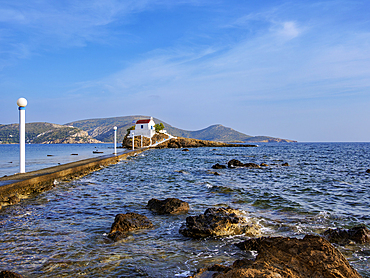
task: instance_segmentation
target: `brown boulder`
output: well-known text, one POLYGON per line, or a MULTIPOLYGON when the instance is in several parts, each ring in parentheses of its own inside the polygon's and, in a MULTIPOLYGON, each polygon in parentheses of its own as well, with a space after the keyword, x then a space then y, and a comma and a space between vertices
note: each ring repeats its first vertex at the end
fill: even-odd
POLYGON ((170 214, 187 213, 189 209, 189 204, 176 198, 168 198, 164 200, 160 200, 156 199, 152 198, 154 199, 149 200, 147 207, 152 211, 153 211, 159 214, 170 214))
POLYGON ((218 176, 222 175, 221 174, 215 171, 207 171, 207 173, 213 175, 218 176))
POLYGON ((245 166, 243 167, 252 168, 261 168, 258 164, 252 163, 247 163, 243 165, 245 166))
POLYGON ((153 225, 149 219, 145 216, 135 213, 128 213, 124 214, 117 214, 111 228, 111 230, 108 235, 109 238, 116 241, 126 237, 126 233, 133 230, 149 228, 153 227, 153 225))
POLYGON ((228 168, 243 167, 244 167, 244 164, 238 160, 234 159, 233 159, 229 161, 228 164, 228 168))
POLYGON ((359 226, 349 229, 329 229, 322 233, 322 236, 332 243, 343 245, 349 244, 352 241, 356 243, 360 243, 361 244, 370 241, 370 231, 364 226, 359 226))
POLYGON ((238 260, 230 267, 215 266, 199 270, 192 278, 204 278, 208 277, 221 278, 236 278, 247 277, 254 278, 258 277, 295 278, 361 278, 358 272, 351 267, 349 263, 339 251, 323 238, 318 236, 307 235, 302 239, 278 237, 272 237, 252 238, 236 245, 243 250, 255 251, 259 252, 255 260, 247 260, 249 259, 238 260))
POLYGON ((117 231, 116 232, 110 233, 108 235, 109 238, 116 242, 128 237, 128 236, 127 232, 117 231))
POLYGON ((243 217, 240 211, 229 207, 227 208, 211 208, 207 209, 203 215, 194 216, 190 216, 186 218, 186 223, 180 228, 179 232, 185 236, 195 238, 200 238, 214 236, 224 236, 244 234, 254 235, 259 234, 260 226, 249 222, 243 217))
POLYGON ((290 165, 286 162, 287 163, 283 163, 282 166, 288 166, 290 165))
POLYGON ((247 163, 245 164, 239 161, 240 160, 233 159, 228 162, 228 167, 231 168, 239 167, 256 168, 261 168, 258 164, 252 163, 247 163))
POLYGON ((218 163, 214 165, 210 168, 215 169, 224 169, 227 167, 225 165, 221 165, 218 163))
POLYGON ((367 168, 366 173, 370 173, 370 169, 368 169, 367 168))

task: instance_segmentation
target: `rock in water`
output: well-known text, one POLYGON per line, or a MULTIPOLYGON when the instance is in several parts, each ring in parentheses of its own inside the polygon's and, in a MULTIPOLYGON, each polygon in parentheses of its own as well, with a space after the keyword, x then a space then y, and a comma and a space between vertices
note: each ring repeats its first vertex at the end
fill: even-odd
POLYGON ((332 243, 343 245, 349 244, 352 241, 356 243, 360 243, 361 244, 366 242, 370 242, 370 231, 364 226, 359 226, 346 230, 348 229, 329 229, 322 233, 322 236, 332 243))
POLYGON ((149 228, 153 227, 153 225, 149 219, 145 216, 135 213, 127 213, 125 214, 118 214, 116 215, 114 223, 112 225, 110 233, 108 235, 109 238, 116 241, 121 239, 125 237, 127 232, 139 229, 149 228))
POLYGON ((109 238, 116 242, 126 238, 128 237, 127 233, 120 231, 115 231, 117 232, 109 233, 108 236, 109 238))
POLYGON ((248 163, 244 164, 244 167, 251 168, 261 168, 261 166, 257 164, 253 163, 248 163))
POLYGON ((243 217, 240 211, 229 207, 227 208, 211 208, 207 209, 203 215, 194 216, 190 216, 186 218, 186 223, 180 228, 179 232, 185 236, 195 238, 200 238, 212 236, 224 236, 244 234, 254 235, 259 234, 260 226, 249 222, 243 217))
POLYGON ((170 214, 187 213, 189 209, 189 204, 176 198, 168 198, 164 200, 159 200, 154 198, 149 201, 147 206, 150 210, 155 212, 159 214, 170 214))
POLYGON ((228 164, 228 168, 241 167, 245 166, 244 165, 243 163, 238 160, 234 159, 233 159, 229 161, 228 164))
POLYGON ((259 252, 255 260, 244 259, 235 261, 232 266, 226 267, 217 265, 200 270, 191 278, 204 278, 208 277, 223 278, 230 277, 237 278, 246 277, 255 278, 259 277, 294 278, 361 278, 358 272, 350 266, 349 262, 344 257, 341 253, 326 240, 319 236, 306 235, 303 239, 279 237, 270 237, 252 238, 236 245, 243 250, 253 250, 259 252))
POLYGON ((224 169, 227 167, 225 165, 221 165, 218 163, 214 165, 213 164, 212 169, 224 169))
POLYGON ((253 163, 247 163, 245 164, 239 161, 240 160, 233 159, 228 162, 228 168, 242 167, 253 168, 261 168, 261 166, 257 164, 253 163))

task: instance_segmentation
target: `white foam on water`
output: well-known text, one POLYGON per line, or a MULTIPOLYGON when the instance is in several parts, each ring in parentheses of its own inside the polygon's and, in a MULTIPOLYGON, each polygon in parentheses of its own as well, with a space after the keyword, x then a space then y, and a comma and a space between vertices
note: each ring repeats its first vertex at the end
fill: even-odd
POLYGON ((175 274, 175 277, 185 277, 190 276, 191 272, 190 271, 186 271, 184 272, 175 274))

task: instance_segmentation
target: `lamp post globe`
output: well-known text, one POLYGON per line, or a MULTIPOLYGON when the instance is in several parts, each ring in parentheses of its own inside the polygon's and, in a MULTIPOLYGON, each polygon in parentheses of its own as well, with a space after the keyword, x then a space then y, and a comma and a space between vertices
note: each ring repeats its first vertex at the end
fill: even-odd
POLYGON ((26 107, 27 105, 27 100, 24 98, 19 98, 17 101, 17 105, 20 107, 26 107))

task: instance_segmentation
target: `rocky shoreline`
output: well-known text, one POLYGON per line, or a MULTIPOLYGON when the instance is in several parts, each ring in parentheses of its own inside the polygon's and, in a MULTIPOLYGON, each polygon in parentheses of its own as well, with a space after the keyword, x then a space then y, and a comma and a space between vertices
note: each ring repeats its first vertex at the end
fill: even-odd
MULTIPOLYGON (((161 149, 166 148, 188 148, 209 147, 257 147, 257 145, 247 144, 226 143, 213 141, 194 139, 190 138, 178 137, 176 139, 174 138, 159 144, 153 148, 161 149)), ((163 140, 168 138, 168 135, 164 134, 155 134, 152 139, 152 144, 163 141, 163 140)), ((126 135, 122 143, 123 148, 132 149, 132 138, 130 138, 126 135)), ((134 146, 136 148, 141 148, 141 137, 135 137, 134 146)), ((147 148, 150 144, 150 140, 147 137, 143 137, 143 142, 142 146, 147 148)))
POLYGON ((161 149, 164 148, 188 148, 207 147, 257 147, 257 145, 245 144, 234 144, 226 143, 211 141, 195 139, 178 137, 177 139, 172 139, 156 146, 155 148, 161 149))
MULTIPOLYGON (((358 278, 362 277, 349 263, 340 251, 335 248, 335 244, 361 244, 370 242, 370 231, 364 226, 354 227, 348 230, 338 229, 330 229, 319 235, 306 235, 302 238, 282 237, 269 237, 261 236, 260 226, 247 217, 245 212, 229 207, 222 207, 218 208, 208 208, 203 214, 196 216, 188 216, 185 223, 178 231, 185 236, 198 240, 212 237, 216 239, 228 236, 243 235, 248 239, 235 244, 239 248, 245 251, 246 256, 236 260, 233 264, 228 266, 217 264, 199 269, 189 278, 239 278, 246 277, 255 278, 259 277, 296 278, 358 278)), ((134 232, 141 229, 156 229, 147 216, 131 212, 117 214, 107 236, 111 241, 118 242, 125 239, 134 232)), ((148 201, 147 208, 156 214, 169 216, 180 213, 188 213, 189 207, 188 203, 175 198, 168 198, 164 200, 152 199, 148 201)), ((21 278, 21 275, 10 271, 2 270, 0 274, 0 278, 21 278)))
MULTIPOLYGON (((226 278, 257 277, 322 278, 344 277, 349 278, 360 278, 361 276, 349 263, 345 257, 331 243, 347 244, 351 242, 352 244, 370 242, 370 231, 364 226, 355 227, 348 230, 330 229, 319 235, 306 235, 302 238, 280 237, 261 237, 260 226, 245 216, 245 212, 229 207, 209 208, 203 214, 196 216, 187 216, 185 224, 178 230, 183 236, 198 239, 211 237, 218 238, 236 235, 243 235, 250 238, 234 245, 249 254, 258 253, 253 259, 247 258, 241 258, 237 260, 230 266, 216 264, 205 268, 198 269, 196 273, 188 278, 226 278)), ((108 237, 114 241, 119 241, 127 237, 128 233, 140 229, 151 229, 155 227, 146 216, 135 213, 117 214, 108 237)), ((168 198, 164 200, 152 199, 148 201, 147 208, 156 214, 167 215, 182 213, 188 213, 189 204, 176 198, 168 198)))
MULTIPOLYGON (((211 237, 222 237, 234 235, 244 235, 250 238, 235 245, 247 253, 255 252, 259 254, 252 259, 241 258, 235 261, 230 267, 218 264, 204 268, 198 269, 196 273, 188 278, 224 278, 259 277, 320 278, 332 278, 336 277, 357 278, 362 277, 349 263, 341 253, 330 242, 338 242, 347 243, 352 240, 356 243, 370 242, 370 231, 364 226, 353 228, 349 230, 327 230, 321 235, 306 235, 303 239, 286 237, 260 237, 260 226, 243 217, 244 212, 229 207, 209 208, 202 215, 186 217, 186 222, 178 231, 185 236, 196 239, 211 237)), ((117 214, 108 237, 116 242, 127 237, 127 233, 134 230, 153 228, 153 225, 147 217, 135 213, 117 214)), ((168 214, 187 213, 190 204, 175 198, 169 198, 164 200, 151 199, 146 207, 157 214, 168 214)))

